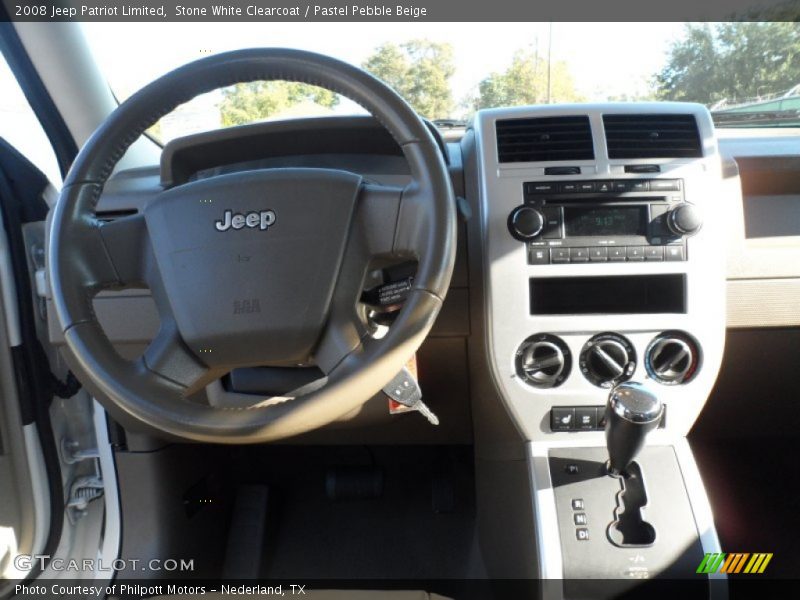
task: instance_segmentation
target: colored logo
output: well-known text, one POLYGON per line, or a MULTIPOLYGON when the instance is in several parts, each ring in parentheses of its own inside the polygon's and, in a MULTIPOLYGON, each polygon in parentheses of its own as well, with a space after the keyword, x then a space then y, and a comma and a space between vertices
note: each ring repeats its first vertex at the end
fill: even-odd
POLYGON ((727 574, 763 574, 774 553, 706 553, 696 572, 704 574, 722 573, 727 574))

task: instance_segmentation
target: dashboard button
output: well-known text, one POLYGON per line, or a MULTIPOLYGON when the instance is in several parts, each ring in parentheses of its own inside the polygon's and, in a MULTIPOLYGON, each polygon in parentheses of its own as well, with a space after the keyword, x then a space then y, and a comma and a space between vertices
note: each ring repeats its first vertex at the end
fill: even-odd
POLYGON ((550 253, 548 247, 534 246, 529 246, 528 263, 533 265, 550 264, 550 253))
POLYGON ((608 260, 608 248, 604 247, 595 247, 588 249, 590 261, 595 262, 604 262, 608 260))
POLYGON ((575 414, 576 428, 582 430, 594 430, 597 425, 597 408, 592 406, 593 407, 579 407, 575 408, 575 414))
POLYGON ((668 205, 664 204, 652 204, 650 207, 650 237, 674 237, 667 224, 667 219, 668 205))
POLYGON ((571 183, 564 183, 560 184, 560 189, 559 187, 561 193, 574 193, 578 192, 578 184, 573 182, 571 183))
POLYGON ((551 206, 542 208, 542 213, 544 217, 544 227, 542 235, 543 239, 560 239, 562 236, 561 229, 561 211, 560 207, 555 207, 551 206))
POLYGON ((551 248, 551 263, 566 263, 570 262, 570 248, 551 248))
POLYGON ((595 182, 579 182, 578 185, 578 190, 583 193, 588 192, 595 192, 595 182))
POLYGON ((536 182, 530 182, 526 184, 526 194, 540 194, 553 193, 557 191, 556 184, 552 183, 536 182))
POLYGON ((645 257, 645 248, 641 246, 628 246, 626 252, 627 260, 632 261, 643 261, 645 257))
POLYGON ((656 179, 651 179, 650 182, 650 191, 680 191, 680 180, 656 179))
POLYGON ((613 182, 614 192, 626 192, 630 190, 630 182, 626 180, 619 180, 613 182))
POLYGON ((608 260, 610 261, 621 262, 626 260, 626 247, 608 247, 608 260))
POLYGON ((570 248, 570 258, 571 262, 575 263, 582 262, 589 262, 589 254, 587 248, 570 248))
POLYGON ((684 246, 677 246, 667 246, 664 248, 665 252, 665 261, 681 261, 685 260, 685 250, 684 246))
POLYGON ((663 246, 650 246, 645 248, 645 259, 648 261, 663 261, 664 259, 663 246))
POLYGON ((600 181, 596 183, 596 190, 599 192, 610 192, 614 191, 613 181, 600 181))
POLYGON ((630 184, 630 191, 642 192, 647 191, 650 189, 647 181, 632 181, 630 184))
POLYGON ((568 407, 553 407, 551 410, 551 429, 554 431, 569 431, 574 429, 575 412, 574 408, 568 407))

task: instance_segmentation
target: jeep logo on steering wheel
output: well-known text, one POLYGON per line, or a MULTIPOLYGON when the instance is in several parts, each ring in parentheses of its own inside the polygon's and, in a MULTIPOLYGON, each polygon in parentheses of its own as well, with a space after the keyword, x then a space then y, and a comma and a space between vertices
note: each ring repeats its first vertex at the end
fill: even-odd
POLYGON ((275 211, 270 210, 256 211, 252 211, 245 214, 235 213, 229 209, 225 211, 222 219, 215 221, 215 228, 219 231, 223 232, 230 229, 239 230, 246 227, 252 229, 258 228, 261 230, 266 230, 275 223, 276 219, 275 211))

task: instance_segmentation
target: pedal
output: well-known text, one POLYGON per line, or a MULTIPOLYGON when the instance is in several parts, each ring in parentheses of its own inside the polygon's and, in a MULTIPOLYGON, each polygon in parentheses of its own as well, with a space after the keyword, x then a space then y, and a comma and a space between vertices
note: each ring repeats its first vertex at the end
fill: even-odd
POLYGON ((243 485, 238 488, 227 543, 223 572, 223 579, 257 579, 259 575, 263 553, 269 492, 266 485, 243 485))
POLYGON ((379 498, 383 491, 383 471, 377 466, 350 466, 348 467, 336 467, 328 469, 326 476, 326 493, 329 499, 334 501, 361 500, 379 498))

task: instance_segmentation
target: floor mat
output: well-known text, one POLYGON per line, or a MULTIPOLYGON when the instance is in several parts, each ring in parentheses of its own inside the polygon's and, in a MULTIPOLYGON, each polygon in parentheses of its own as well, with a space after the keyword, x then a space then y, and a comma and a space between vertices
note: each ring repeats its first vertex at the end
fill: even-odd
POLYGON ((250 474, 261 469, 270 473, 270 505, 262 576, 271 579, 460 579, 486 577, 477 547, 472 456, 468 448, 375 447, 328 448, 322 449, 298 448, 273 451, 248 456, 250 474), (383 492, 379 498, 333 501, 326 496, 326 472, 329 467, 343 465, 374 465, 381 469, 384 481, 383 492), (436 513, 432 500, 432 481, 444 479, 451 481, 454 500, 451 511, 436 513))

